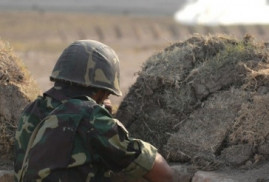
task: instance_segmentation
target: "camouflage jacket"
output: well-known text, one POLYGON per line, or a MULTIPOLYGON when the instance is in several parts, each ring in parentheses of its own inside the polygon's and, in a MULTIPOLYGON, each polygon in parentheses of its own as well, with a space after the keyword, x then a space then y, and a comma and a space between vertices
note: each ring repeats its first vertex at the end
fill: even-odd
POLYGON ((152 168, 157 150, 153 146, 141 140, 130 138, 127 131, 119 121, 111 116, 109 112, 89 97, 84 97, 68 99, 56 99, 45 93, 43 97, 39 97, 25 109, 20 120, 16 134, 15 151, 15 181, 45 181, 60 181, 64 182, 71 181, 79 181, 101 182, 109 181, 111 171, 116 172, 120 171, 128 176, 140 177, 145 174, 152 168))

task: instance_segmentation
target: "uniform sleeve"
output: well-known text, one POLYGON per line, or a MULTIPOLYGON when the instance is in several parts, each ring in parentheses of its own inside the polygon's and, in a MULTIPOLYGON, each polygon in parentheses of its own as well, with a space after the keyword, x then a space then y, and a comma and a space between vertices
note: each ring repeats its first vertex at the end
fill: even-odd
POLYGON ((136 159, 130 163, 127 167, 122 170, 123 173, 129 175, 127 176, 136 177, 142 177, 152 169, 156 157, 157 151, 157 150, 155 147, 148 143, 141 140, 133 140, 133 142, 137 142, 140 148, 140 153, 136 159))
POLYGON ((94 114, 94 119, 91 121, 94 126, 95 130, 95 134, 91 136, 91 140, 90 145, 95 150, 95 154, 107 168, 115 172, 121 172, 128 176, 137 178, 141 177, 147 173, 152 169, 155 159, 157 151, 155 147, 148 143, 141 140, 129 137, 128 132, 123 125, 123 124, 116 119, 112 117, 104 111, 100 110, 94 114))

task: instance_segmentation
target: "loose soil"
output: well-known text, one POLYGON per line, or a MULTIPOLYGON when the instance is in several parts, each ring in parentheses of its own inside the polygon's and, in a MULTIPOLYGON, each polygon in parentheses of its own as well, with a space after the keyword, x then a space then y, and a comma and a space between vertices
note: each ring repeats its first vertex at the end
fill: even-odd
POLYGON ((20 59, 14 55, 12 48, 5 42, 0 41, 0 134, 1 132, 0 141, 0 169, 2 168, 9 169, 13 159, 13 149, 15 132, 17 127, 20 114, 26 105, 35 99, 37 95, 41 93, 35 82, 29 74, 29 73, 20 59))
POLYGON ((166 158, 170 162, 190 163, 192 169, 213 170, 221 169, 225 167, 240 168, 249 168, 269 160, 269 138, 268 134, 269 122, 269 67, 268 50, 262 42, 256 42, 253 37, 248 35, 241 40, 235 39, 226 35, 208 36, 196 35, 185 41, 176 43, 166 48, 161 52, 150 57, 145 63, 140 71, 137 79, 122 102, 117 113, 117 118, 123 122, 133 137, 141 138, 155 145, 166 158))

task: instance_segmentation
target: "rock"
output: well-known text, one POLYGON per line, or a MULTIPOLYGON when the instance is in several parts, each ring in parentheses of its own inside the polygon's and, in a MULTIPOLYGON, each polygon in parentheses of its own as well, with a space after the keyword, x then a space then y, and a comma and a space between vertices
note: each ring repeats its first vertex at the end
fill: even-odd
POLYGON ((193 172, 188 171, 187 167, 180 165, 174 165, 170 167, 173 169, 174 173, 174 179, 178 182, 190 182, 192 181, 193 173, 193 172))
POLYGON ((228 176, 225 176, 225 175, 213 172, 197 171, 199 172, 196 172, 192 180, 192 182, 240 182, 237 180, 233 179, 228 176))
POLYGON ((14 172, 13 171, 1 170, 0 171, 0 182, 14 182, 14 172))
POLYGON ((252 146, 248 145, 234 145, 224 149, 221 153, 221 158, 226 161, 230 164, 235 166, 239 166, 246 162, 252 155, 253 154, 252 150, 252 146))
POLYGON ((266 143, 258 147, 258 152, 261 154, 269 156, 269 143, 266 143))

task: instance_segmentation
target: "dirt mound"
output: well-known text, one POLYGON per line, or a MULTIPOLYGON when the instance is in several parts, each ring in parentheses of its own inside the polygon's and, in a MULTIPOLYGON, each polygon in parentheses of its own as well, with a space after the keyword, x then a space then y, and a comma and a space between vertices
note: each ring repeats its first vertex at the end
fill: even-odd
MULTIPOLYGON (((6 163, 8 159, 12 159, 13 153, 13 148, 15 131, 17 127, 18 118, 21 112, 26 105, 35 98, 36 98, 40 91, 21 61, 14 54, 11 48, 6 42, 0 41, 0 134, 0 159, 1 163, 6 163)), ((3 166, 0 164, 1 168, 3 166)))
POLYGON ((119 107, 116 117, 124 123, 133 137, 141 138, 155 145, 170 162, 187 162, 200 169, 209 170, 217 169, 221 166, 244 167, 249 167, 261 161, 267 161, 269 154, 269 115, 268 111, 269 105, 269 68, 268 49, 261 43, 257 43, 249 34, 240 40, 224 35, 208 36, 195 35, 186 41, 176 43, 149 58, 143 66, 135 83, 131 88, 119 107))

